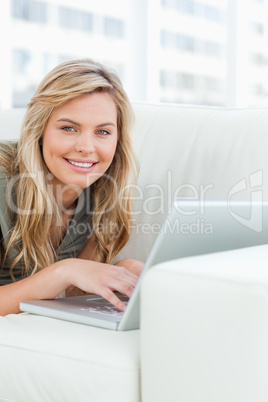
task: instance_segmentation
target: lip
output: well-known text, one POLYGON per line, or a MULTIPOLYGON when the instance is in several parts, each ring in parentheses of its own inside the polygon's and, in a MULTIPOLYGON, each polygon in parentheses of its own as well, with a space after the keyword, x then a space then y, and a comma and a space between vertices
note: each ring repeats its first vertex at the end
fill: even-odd
POLYGON ((79 173, 89 173, 93 171, 98 162, 94 161, 89 161, 87 160, 63 158, 64 161, 68 167, 75 171, 79 173), (72 165, 68 160, 68 159, 74 162, 81 163, 92 163, 94 164, 90 167, 84 168, 86 167, 80 167, 72 165))
POLYGON ((69 160, 70 160, 76 163, 91 163, 96 164, 97 162, 98 161, 84 159, 68 158, 63 158, 68 161, 69 160))

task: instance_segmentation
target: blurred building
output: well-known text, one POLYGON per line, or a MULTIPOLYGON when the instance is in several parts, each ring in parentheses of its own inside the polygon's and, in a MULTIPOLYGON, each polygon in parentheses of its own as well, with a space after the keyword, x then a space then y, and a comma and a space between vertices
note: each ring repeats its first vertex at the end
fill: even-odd
POLYGON ((37 85, 45 74, 60 62, 68 59, 89 57, 99 61, 116 70, 121 78, 130 97, 133 101, 170 102, 236 107, 263 106, 268 105, 268 0, 100 0, 96 2, 84 0, 6 0, 1 0, 0 5, 1 24, 0 28, 1 42, 0 108, 25 107, 37 85))
POLYGON ((105 9, 103 7, 103 1, 91 2, 80 0, 75 1, 71 0, 1 0, 0 5, 1 21, 1 38, 5 38, 5 44, 1 42, 0 46, 5 48, 1 51, 2 57, 1 70, 5 77, 2 81, 1 89, 4 85, 4 95, 1 90, 1 99, 2 106, 12 106, 17 107, 24 106, 31 96, 36 86, 44 75, 55 66, 61 62, 72 58, 90 57, 105 62, 117 70, 119 74, 124 76, 126 66, 125 59, 126 50, 125 27, 127 9, 125 0, 116 0, 112 2, 107 2, 105 9), (111 3, 116 4, 114 8, 111 3))
POLYGON ((161 0, 162 11, 160 38, 160 97, 162 101, 172 101, 187 103, 193 103, 213 105, 226 105, 226 87, 227 65, 226 61, 227 43, 227 0, 185 1, 161 0))

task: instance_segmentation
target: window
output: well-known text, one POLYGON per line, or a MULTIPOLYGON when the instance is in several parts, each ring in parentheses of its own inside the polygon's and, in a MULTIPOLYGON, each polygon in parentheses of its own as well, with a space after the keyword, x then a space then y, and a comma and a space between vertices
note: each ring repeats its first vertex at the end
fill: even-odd
POLYGON ((46 23, 47 21, 47 4, 40 2, 32 0, 12 0, 11 5, 11 15, 13 18, 20 19, 32 22, 42 23, 46 23))
POLYGON ((181 86, 183 89, 190 90, 194 90, 195 80, 195 76, 191 74, 186 73, 182 73, 180 79, 181 77, 181 86))
POLYGON ((259 84, 254 84, 249 86, 249 90, 252 95, 260 97, 265 96, 266 98, 267 94, 267 93, 263 85, 259 84))
POLYGON ((194 51, 195 47, 195 41, 194 37, 189 36, 177 33, 170 32, 166 31, 161 31, 160 42, 161 40, 161 45, 164 47, 182 50, 189 51, 194 51))
POLYGON ((220 79, 212 77, 206 76, 208 77, 204 77, 204 84, 205 90, 210 91, 221 91, 222 89, 222 85, 220 79))
POLYGON ((171 48, 184 51, 193 52, 199 52, 204 54, 208 56, 219 57, 222 55, 223 47, 220 43, 209 41, 205 41, 199 40, 194 37, 172 32, 166 31, 161 31, 160 40, 161 45, 165 48, 171 48))
POLYGON ((160 73, 160 83, 161 87, 187 90, 194 91, 198 85, 203 86, 206 91, 223 91, 223 86, 222 81, 218 78, 213 77, 209 76, 199 76, 192 74, 181 72, 169 70, 169 71, 163 69, 160 73))
POLYGON ((160 36, 160 42, 163 47, 167 47, 176 48, 176 38, 175 34, 172 33, 167 31, 161 31, 160 36))
POLYGON ((60 27, 90 32, 92 31, 93 19, 93 18, 92 14, 69 8, 63 7, 59 7, 59 23, 60 27))
POLYGON ((207 41, 205 41, 204 44, 204 50, 205 54, 212 56, 216 56, 217 57, 221 55, 222 48, 220 44, 215 42, 207 41))
POLYGON ((256 65, 260 67, 265 65, 267 64, 267 60, 264 54, 260 53, 250 53, 249 58, 249 59, 251 63, 256 65))
POLYGON ((267 60, 265 56, 266 55, 264 55, 260 53, 251 53, 249 57, 250 57, 250 59, 251 63, 259 66, 263 66, 267 64, 267 60))
POLYGON ((31 77, 34 81, 35 79, 39 80, 45 75, 49 68, 50 62, 50 54, 42 51, 33 51, 30 47, 23 48, 14 48, 12 51, 12 70, 14 74, 14 78, 17 74, 31 77))
POLYGON ((160 73, 160 85, 163 87, 168 87, 175 88, 179 87, 179 73, 178 73, 174 71, 170 71, 162 70, 160 73))
POLYGON ((262 23, 255 21, 250 21, 249 24, 249 28, 251 32, 257 35, 263 35, 264 33, 264 25, 262 23))
POLYGON ((204 5, 204 15, 206 19, 218 22, 220 22, 221 18, 221 14, 220 9, 207 5, 204 5))
POLYGON ((124 37, 124 25, 123 21, 116 19, 105 17, 104 20, 104 34, 107 36, 115 37, 120 38, 124 37))
POLYGON ((170 8, 186 13, 190 14, 194 14, 195 10, 195 1, 193 0, 162 0, 162 6, 165 7, 170 8))
POLYGON ((192 0, 177 0, 177 8, 182 11, 189 14, 194 14, 195 8, 195 2, 192 0))
POLYGON ((193 90, 194 89, 195 81, 195 76, 191 74, 178 72, 176 71, 168 70, 170 71, 164 70, 163 69, 160 73, 160 85, 163 87, 177 89, 193 90))
POLYGON ((193 52, 195 47, 195 42, 194 38, 189 36, 177 34, 176 37, 176 46, 179 49, 193 52))
POLYGON ((164 8, 168 8, 182 12, 186 14, 197 15, 208 20, 219 22, 222 22, 223 13, 221 9, 202 3, 198 2, 194 0, 162 0, 161 4, 164 8))
POLYGON ((24 74, 29 72, 29 66, 31 62, 31 55, 30 51, 21 49, 14 49, 12 52, 12 66, 13 72, 19 73, 23 73, 24 74))

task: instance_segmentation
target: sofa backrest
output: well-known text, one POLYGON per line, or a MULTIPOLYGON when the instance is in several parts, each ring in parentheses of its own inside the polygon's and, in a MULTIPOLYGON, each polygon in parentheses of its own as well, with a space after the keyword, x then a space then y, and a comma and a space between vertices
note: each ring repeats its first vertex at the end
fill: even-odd
POLYGON ((5 140, 15 140, 19 138, 21 125, 24 117, 25 109, 19 108, 18 109, 2 110, 0 110, 0 121, 2 125, 0 132, 0 141, 5 140))
MULTIPOLYGON (((120 258, 124 257, 145 259, 152 245, 172 201, 179 198, 186 199, 249 199, 262 193, 263 199, 268 199, 268 186, 266 182, 268 175, 268 160, 267 156, 268 142, 268 109, 228 109, 207 107, 172 105, 158 105, 142 103, 134 103, 134 109, 136 118, 134 134, 134 143, 140 164, 140 172, 136 192, 134 206, 134 226, 130 242, 121 253, 120 258)), ((18 137, 19 129, 24 111, 20 110, 0 111, 1 130, 0 139, 13 139, 18 137)))
POLYGON ((268 109, 229 109, 193 106, 165 105, 135 104, 136 123, 135 132, 135 145, 141 166, 138 184, 138 194, 141 199, 135 199, 135 209, 137 214, 134 218, 137 224, 133 231, 132 239, 123 252, 123 257, 129 257, 145 259, 159 230, 159 225, 163 220, 171 202, 176 199, 227 200, 239 200, 263 197, 268 200, 268 160, 267 156, 268 136, 268 109))

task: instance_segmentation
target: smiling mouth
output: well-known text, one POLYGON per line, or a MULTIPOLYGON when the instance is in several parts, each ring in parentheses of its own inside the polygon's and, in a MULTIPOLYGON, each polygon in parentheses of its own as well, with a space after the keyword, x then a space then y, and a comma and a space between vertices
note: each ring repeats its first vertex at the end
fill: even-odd
POLYGON ((97 163, 95 163, 91 162, 93 163, 85 162, 86 163, 80 162, 75 162, 71 160, 67 159, 66 159, 70 164, 77 167, 88 168, 92 167, 92 166, 97 163))

